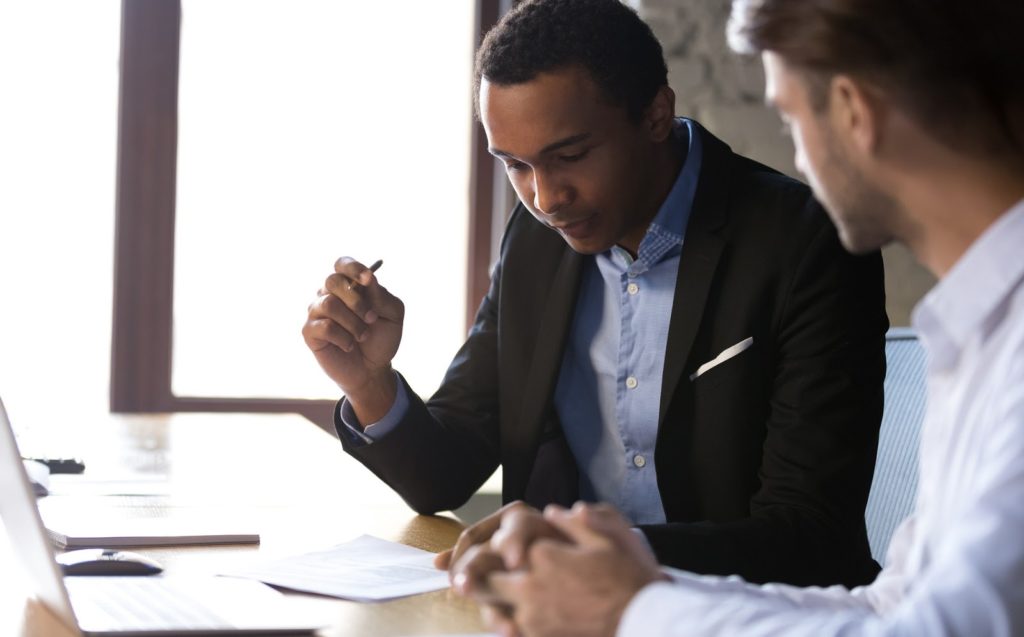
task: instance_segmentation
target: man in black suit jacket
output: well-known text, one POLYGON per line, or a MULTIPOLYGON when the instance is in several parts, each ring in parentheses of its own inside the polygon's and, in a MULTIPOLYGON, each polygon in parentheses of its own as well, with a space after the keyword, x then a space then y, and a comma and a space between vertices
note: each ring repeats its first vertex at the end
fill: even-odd
MULTIPOLYGON (((503 470, 503 499, 538 507, 580 499, 582 479, 604 469, 573 453, 563 425, 572 407, 554 399, 588 261, 618 245, 634 258, 687 160, 681 129, 701 138, 701 159, 671 299, 654 448, 657 489, 666 522, 640 526, 661 562, 703 573, 738 574, 751 581, 854 585, 869 582, 878 570, 868 550, 863 514, 873 470, 882 400, 885 318, 880 256, 853 257, 843 252, 830 222, 803 185, 741 156, 696 124, 677 121, 659 44, 637 15, 614 0, 538 1, 522 3, 489 34, 478 57, 479 107, 492 152, 504 161, 521 202, 510 219, 489 290, 468 339, 452 363, 439 391, 424 404, 389 366, 400 339, 404 308, 362 263, 342 257, 311 310, 303 335, 325 370, 346 393, 336 420, 343 446, 423 514, 461 506, 500 464, 503 470), (363 426, 390 421, 383 436, 363 426)), ((442 567, 494 531, 494 515, 465 533, 455 553, 441 557, 442 567)))

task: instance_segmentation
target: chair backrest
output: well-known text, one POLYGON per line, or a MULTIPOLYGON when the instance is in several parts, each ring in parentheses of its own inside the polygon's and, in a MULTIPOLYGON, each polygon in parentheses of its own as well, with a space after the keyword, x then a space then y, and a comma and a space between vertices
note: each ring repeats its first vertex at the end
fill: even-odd
POLYGON ((891 537, 896 528, 913 510, 917 491, 919 435, 925 409, 926 396, 925 375, 925 354, 914 332, 908 328, 893 328, 886 334, 886 350, 887 370, 884 386, 884 406, 875 471, 865 513, 866 524, 872 555, 879 563, 883 563, 891 537))

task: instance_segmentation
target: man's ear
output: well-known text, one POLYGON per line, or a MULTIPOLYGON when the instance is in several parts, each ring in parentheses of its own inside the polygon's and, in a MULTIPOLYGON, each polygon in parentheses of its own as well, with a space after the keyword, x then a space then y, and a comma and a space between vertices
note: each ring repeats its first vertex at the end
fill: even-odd
POLYGON ((660 87, 645 112, 643 124, 647 130, 652 141, 659 142, 665 141, 672 133, 675 116, 675 94, 671 88, 666 85, 660 87))
POLYGON ((847 142, 863 153, 874 154, 881 145, 887 114, 884 104, 870 86, 848 75, 838 74, 831 79, 829 90, 829 108, 834 130, 847 142))

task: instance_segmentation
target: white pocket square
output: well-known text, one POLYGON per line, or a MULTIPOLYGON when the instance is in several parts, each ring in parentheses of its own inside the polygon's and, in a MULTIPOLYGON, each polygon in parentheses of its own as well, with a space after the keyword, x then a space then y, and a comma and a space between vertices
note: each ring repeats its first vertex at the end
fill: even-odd
POLYGON ((689 377, 692 382, 704 373, 738 355, 753 345, 753 337, 748 337, 742 341, 725 349, 713 359, 699 366, 697 370, 689 377))

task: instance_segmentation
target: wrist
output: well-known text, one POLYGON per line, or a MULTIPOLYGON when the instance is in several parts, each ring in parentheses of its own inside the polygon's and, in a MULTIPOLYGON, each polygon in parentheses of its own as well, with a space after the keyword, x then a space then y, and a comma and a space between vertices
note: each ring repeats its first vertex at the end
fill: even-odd
POLYGON ((397 376, 389 364, 387 367, 368 375, 367 379, 358 388, 349 388, 345 390, 346 397, 362 427, 372 424, 384 418, 393 405, 397 394, 397 376))

